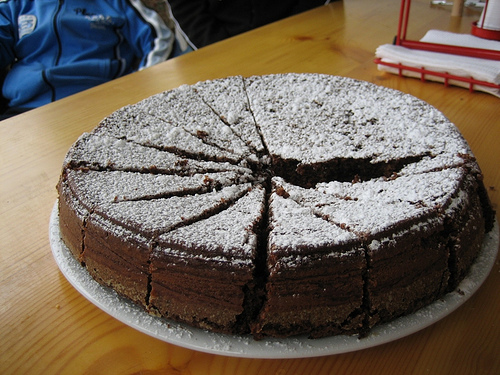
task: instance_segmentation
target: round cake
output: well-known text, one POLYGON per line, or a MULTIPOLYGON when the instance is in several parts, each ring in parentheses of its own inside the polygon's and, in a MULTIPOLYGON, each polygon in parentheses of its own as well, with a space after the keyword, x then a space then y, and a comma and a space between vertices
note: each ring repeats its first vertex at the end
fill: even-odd
POLYGON ((312 338, 341 334, 366 334, 373 326, 413 312, 454 289, 466 275, 481 247, 485 233, 492 228, 494 217, 476 160, 456 127, 438 110, 413 96, 366 82, 319 74, 282 74, 262 76, 225 78, 181 86, 120 109, 103 120, 92 132, 81 135, 66 155, 58 188, 60 228, 63 241, 94 279, 145 308, 149 313, 212 331, 231 334, 252 334, 256 339, 305 334, 312 338))

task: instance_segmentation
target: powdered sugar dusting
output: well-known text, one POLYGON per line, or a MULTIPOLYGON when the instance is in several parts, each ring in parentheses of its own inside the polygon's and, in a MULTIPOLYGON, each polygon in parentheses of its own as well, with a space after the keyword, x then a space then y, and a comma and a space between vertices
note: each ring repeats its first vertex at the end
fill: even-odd
POLYGON ((265 203, 265 192, 262 187, 256 186, 245 195, 225 210, 208 218, 180 228, 160 236, 159 240, 163 247, 175 249, 184 248, 191 248, 202 253, 204 257, 214 258, 219 255, 229 258, 251 263, 257 248, 257 226, 262 219, 265 203))
POLYGON ((444 206, 459 189, 459 182, 462 178, 464 171, 460 169, 449 169, 443 171, 404 176, 394 179, 377 179, 356 183, 344 183, 334 182, 319 184, 317 190, 309 190, 302 194, 301 202, 314 210, 318 214, 334 222, 343 224, 355 231, 366 233, 376 233, 390 228, 398 222, 408 220, 412 218, 423 217, 435 212, 436 208, 444 206))
POLYGON ((260 127, 270 153, 286 159, 292 159, 307 163, 323 162, 335 158, 370 159, 373 163, 413 156, 438 155, 444 152, 467 153, 468 147, 454 126, 436 109, 414 97, 366 82, 343 78, 312 74, 284 74, 248 78, 247 83, 247 91, 256 120, 260 127))
MULTIPOLYGON (((71 168, 82 167, 101 170, 103 169, 133 171, 145 171, 163 173, 190 174, 214 171, 241 171, 245 173, 252 172, 248 169, 224 162, 203 161, 181 156, 153 147, 149 147, 102 133, 106 131, 99 127, 100 131, 91 134, 85 133, 80 137, 67 154, 65 164, 71 164, 71 168)), ((215 160, 220 157, 216 150, 207 151, 204 147, 198 148, 196 144, 191 147, 204 155, 206 150, 215 160)), ((154 145, 159 147, 162 145, 154 145)))
POLYGON ((186 196, 175 196, 168 198, 163 198, 150 200, 128 201, 124 201, 113 203, 105 203, 95 209, 96 212, 111 218, 122 225, 133 229, 138 227, 140 231, 148 232, 152 235, 168 231, 179 225, 197 220, 214 211, 223 208, 227 203, 235 200, 250 188, 251 184, 247 183, 223 188, 222 190, 203 194, 198 194, 186 196))
POLYGON ((241 160, 241 155, 221 148, 206 142, 201 138, 202 133, 198 137, 194 128, 194 134, 180 125, 156 116, 149 113, 147 108, 142 108, 146 105, 151 106, 161 98, 156 96, 149 100, 146 100, 135 105, 127 106, 117 111, 102 121, 98 128, 94 129, 94 134, 104 134, 120 139, 124 139, 145 146, 153 146, 160 149, 169 151, 176 150, 186 155, 202 155, 204 159, 221 161, 228 160, 233 162, 241 160))
POLYGON ((161 119, 168 124, 172 124, 183 129, 193 135, 201 139, 207 144, 211 144, 222 150, 228 151, 242 158, 248 155, 250 151, 245 143, 236 135, 232 132, 231 128, 222 121, 200 98, 192 87, 188 86, 184 86, 155 96, 143 104, 144 110, 153 117, 161 119))
POLYGON ((206 103, 233 129, 235 133, 257 153, 263 152, 264 148, 249 106, 245 91, 243 77, 227 77, 229 78, 200 82, 193 86, 206 103))
POLYGON ((271 196, 269 209, 270 213, 270 221, 271 229, 268 241, 271 252, 276 251, 289 253, 293 256, 288 260, 297 262, 297 256, 310 252, 316 254, 320 252, 324 254, 326 249, 335 248, 335 246, 342 245, 357 239, 356 235, 315 215, 314 211, 309 208, 299 204, 293 199, 287 199, 276 193, 279 187, 286 185, 281 179, 274 179, 275 191, 271 196))

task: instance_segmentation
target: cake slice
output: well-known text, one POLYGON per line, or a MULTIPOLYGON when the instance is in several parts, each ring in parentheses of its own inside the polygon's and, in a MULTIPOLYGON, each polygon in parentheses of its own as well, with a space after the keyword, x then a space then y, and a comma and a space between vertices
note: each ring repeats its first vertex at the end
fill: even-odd
MULTIPOLYGON (((79 169, 134 171, 144 173, 177 174, 183 176, 199 173, 205 173, 227 171, 234 171, 243 174, 251 173, 250 169, 226 162, 203 161, 146 146, 105 134, 84 133, 75 143, 66 155, 64 163, 64 168, 79 169)), ((212 150, 216 155, 219 150, 212 150)), ((213 158, 219 158, 214 154, 213 158)), ((104 131, 102 127, 100 131, 104 131)))
POLYGON ((234 76, 226 78, 199 82, 192 86, 202 99, 234 132, 237 135, 258 155, 263 155, 265 150, 248 102, 248 98, 245 90, 243 77, 239 76, 234 76))
POLYGON ((388 321, 426 305, 457 285, 454 280, 463 278, 464 264, 468 269, 479 249, 480 243, 470 244, 468 233, 473 222, 477 230, 484 232, 484 223, 481 219, 481 214, 472 210, 465 212, 464 207, 471 207, 461 198, 474 179, 462 168, 451 168, 432 172, 413 175, 395 176, 391 179, 378 179, 355 183, 332 182, 319 184, 316 189, 303 189, 299 187, 285 186, 291 198, 314 211, 316 215, 358 234, 364 238, 368 268, 366 274, 365 289, 368 313, 368 328, 379 322, 388 321), (449 237, 450 232, 457 232, 456 236, 449 237), (460 266, 456 259, 464 260, 460 266))
POLYGON ((246 192, 250 187, 251 183, 246 183, 222 188, 220 191, 211 191, 206 193, 165 198, 111 202, 102 204, 95 207, 93 211, 96 215, 106 218, 124 227, 154 236, 194 222, 224 209, 246 192))
POLYGON ((361 247, 358 236, 315 215, 311 210, 300 205, 290 198, 281 185, 280 179, 274 179, 272 192, 269 205, 269 232, 267 254, 268 277, 265 290, 265 302, 252 331, 257 338, 266 336, 281 337, 300 334, 306 334, 312 337, 319 337, 335 334, 360 332, 363 327, 364 314, 363 307, 363 277, 366 267, 364 251, 361 247))
POLYGON ((441 203, 441 212, 444 217, 445 233, 448 237, 449 263, 450 278, 447 291, 453 291, 467 274, 481 249, 485 233, 491 230, 495 215, 489 204, 488 197, 481 180, 474 171, 467 167, 461 167, 456 182, 456 188, 450 191, 445 202, 441 203))
POLYGON ((253 176, 246 174, 240 174, 234 171, 196 174, 189 176, 162 174, 152 174, 136 172, 118 171, 101 171, 76 169, 78 170, 66 170, 66 181, 73 191, 75 195, 79 197, 90 210, 99 205, 116 202, 129 201, 151 200, 161 198, 168 198, 174 196, 183 196, 201 194, 221 189, 228 186, 237 185, 253 181, 253 176))
POLYGON ((183 85, 176 89, 153 96, 146 101, 141 102, 137 105, 142 111, 166 123, 181 129, 197 138, 205 144, 215 147, 222 151, 231 153, 240 159, 244 159, 251 156, 251 151, 247 145, 233 132, 232 128, 222 121, 220 117, 205 103, 191 86, 183 85))
POLYGON ((204 219, 161 235, 153 252, 151 262, 151 286, 150 309, 165 317, 188 323, 195 326, 225 333, 245 333, 249 331, 249 321, 259 307, 255 306, 258 290, 255 280, 259 272, 259 257, 258 250, 260 241, 259 234, 265 209, 265 191, 260 185, 254 185, 247 193, 222 212, 204 219))
POLYGON ((405 166, 430 155, 471 153, 465 141, 450 122, 438 111, 415 97, 368 83, 339 77, 333 77, 314 74, 279 74, 266 76, 250 77, 245 80, 247 93, 254 116, 270 154, 275 174, 301 186, 313 187, 316 182, 329 181, 351 181, 358 176, 364 180, 382 176, 388 177, 405 166), (358 95, 362 90, 367 95, 358 95))
POLYGON ((452 291, 463 278, 480 250, 483 236, 491 227, 492 216, 481 179, 481 175, 476 164, 465 158, 462 165, 431 171, 426 173, 404 174, 388 179, 373 180, 354 184, 331 182, 318 185, 317 191, 329 195, 337 195, 348 199, 343 205, 327 204, 316 209, 318 213, 332 220, 341 221, 354 230, 375 234, 386 232, 400 224, 407 226, 409 221, 419 220, 429 236, 434 230, 426 227, 426 223, 437 228, 442 227, 440 235, 447 239, 442 254, 449 254, 448 263, 449 278, 447 289, 452 291), (373 214, 362 216, 353 214, 356 205, 363 212, 370 212, 373 214))
POLYGON ((65 179, 63 174, 57 185, 58 195, 59 195, 58 204, 58 208, 60 224, 61 237, 72 254, 77 261, 82 262, 81 255, 83 251, 83 241, 86 221, 90 212, 88 205, 82 203, 78 196, 75 196, 73 191, 65 179))
POLYGON ((145 306, 147 302, 149 286, 149 260, 152 249, 157 237, 161 234, 206 218, 223 210, 233 202, 246 193, 251 185, 247 183, 224 188, 222 190, 199 194, 147 200, 123 201, 102 204, 94 208, 85 223, 85 232, 83 250, 81 257, 91 275, 101 283, 112 287, 120 293, 145 306))
POLYGON ((142 145, 170 152, 182 157, 215 161, 226 161, 237 163, 241 161, 243 155, 206 143, 200 135, 204 133, 194 134, 184 128, 182 121, 172 122, 149 112, 154 102, 160 99, 152 97, 138 103, 121 108, 104 119, 92 132, 98 136, 105 135, 132 142, 142 145))

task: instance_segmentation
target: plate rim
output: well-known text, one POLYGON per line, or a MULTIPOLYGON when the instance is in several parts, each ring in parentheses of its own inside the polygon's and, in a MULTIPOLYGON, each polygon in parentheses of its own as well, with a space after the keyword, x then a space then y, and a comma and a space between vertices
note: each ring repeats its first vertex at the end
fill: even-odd
POLYGON ((455 290, 413 313, 374 327, 367 336, 360 339, 356 336, 340 335, 316 339, 309 339, 305 336, 286 338, 267 338, 257 341, 250 335, 240 336, 215 333, 151 315, 142 307, 119 295, 113 289, 98 284, 73 256, 61 238, 59 224, 58 200, 56 200, 50 216, 49 227, 49 239, 53 255, 60 270, 70 284, 89 301, 112 317, 141 332, 165 342, 200 352, 241 358, 284 359, 316 357, 358 351, 391 342, 415 333, 437 322, 452 313, 468 300, 480 287, 488 277, 496 260, 499 246, 499 226, 496 216, 493 229, 485 235, 481 251, 466 277, 455 290))

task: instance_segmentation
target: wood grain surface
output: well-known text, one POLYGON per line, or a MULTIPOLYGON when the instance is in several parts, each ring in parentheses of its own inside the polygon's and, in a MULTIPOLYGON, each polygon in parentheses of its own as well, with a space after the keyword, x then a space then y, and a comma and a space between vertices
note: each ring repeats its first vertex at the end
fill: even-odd
MULTIPOLYGON (((373 62, 375 49, 380 44, 391 43, 396 32, 399 12, 399 0, 345 0, 295 16, 224 41, 40 108, 0 123, 0 374, 7 374, 288 374, 500 374, 500 267, 498 258, 489 277, 477 293, 454 313, 435 324, 411 336, 373 348, 345 354, 303 359, 243 359, 202 353, 168 344, 141 333, 121 323, 92 305, 71 286, 60 272, 53 258, 48 238, 49 216, 57 196, 55 190, 65 153, 82 132, 89 131, 105 116, 120 107, 168 89, 202 80, 239 74, 244 75, 290 72, 317 72, 358 78, 413 94, 438 108, 460 128, 479 161, 491 199, 497 210, 500 202, 500 99, 490 95, 388 74, 379 71, 373 62)), ((409 32, 410 38, 420 38, 430 28, 469 33, 471 22, 478 19, 479 13, 465 8, 463 18, 450 17, 450 7, 431 7, 427 0, 413 1, 409 32)))

